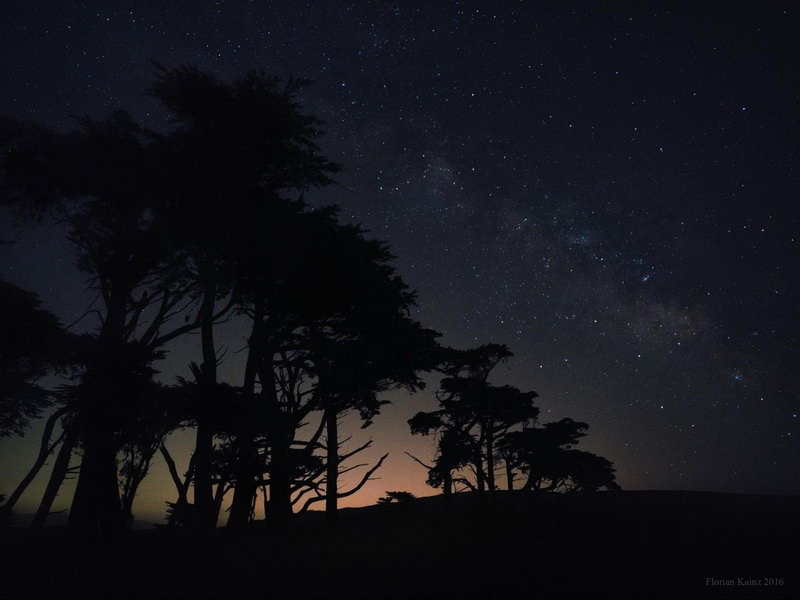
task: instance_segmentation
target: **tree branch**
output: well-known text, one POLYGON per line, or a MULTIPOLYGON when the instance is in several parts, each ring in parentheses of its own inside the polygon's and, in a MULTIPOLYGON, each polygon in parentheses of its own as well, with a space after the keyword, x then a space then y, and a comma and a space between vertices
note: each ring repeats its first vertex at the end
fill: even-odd
MULTIPOLYGON (((170 332, 160 336, 152 341, 151 347, 159 347, 179 336, 201 326, 203 319, 198 315, 191 323, 181 326, 170 332)), ((233 305, 235 301, 235 295, 231 294, 228 302, 221 310, 212 316, 211 321, 216 324, 219 324, 219 319, 227 313, 233 305)))
POLYGON ((416 462, 422 466, 427 469, 432 470, 434 469, 434 467, 426 464, 416 457, 411 454, 407 452, 403 452, 411 458, 416 462))
MULTIPOLYGON (((336 494, 336 498, 343 498, 351 495, 357 492, 369 481, 372 474, 380 468, 382 464, 389 455, 389 453, 385 453, 380 459, 369 471, 367 471, 359 483, 352 489, 346 492, 336 494)), ((306 512, 311 505, 327 498, 324 495, 308 499, 299 512, 302 513, 306 512)))
POLYGON ((179 496, 183 496, 184 490, 183 483, 179 477, 175 462, 168 451, 165 445, 162 443, 159 448, 160 451, 167 465, 170 474, 175 484, 179 494, 179 496))
POLYGON ((372 445, 373 441, 371 438, 370 440, 361 446, 350 452, 339 456, 338 461, 340 463, 369 447, 372 445))

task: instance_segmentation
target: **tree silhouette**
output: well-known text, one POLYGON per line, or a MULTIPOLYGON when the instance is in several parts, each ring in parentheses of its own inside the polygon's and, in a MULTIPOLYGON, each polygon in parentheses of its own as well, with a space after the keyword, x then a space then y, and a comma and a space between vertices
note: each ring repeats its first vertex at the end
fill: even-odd
POLYGON ((560 464, 556 469, 556 473, 551 473, 549 477, 561 475, 563 484, 568 491, 595 491, 604 487, 611 491, 618 491, 621 487, 616 483, 613 464, 605 458, 589 452, 574 449, 562 451, 560 464))
MULTIPOLYGON (((213 341, 213 326, 233 304, 235 282, 226 273, 242 247, 229 244, 241 227, 249 225, 263 233, 263 216, 258 207, 279 199, 279 191, 325 184, 336 166, 319 155, 313 140, 319 133, 316 119, 301 114, 293 98, 304 82, 293 81, 280 88, 278 81, 253 72, 235 84, 224 84, 196 69, 186 66, 171 70, 164 69, 152 90, 177 117, 180 126, 171 134, 161 136, 137 126, 124 111, 102 121, 82 118, 79 130, 66 135, 7 120, 3 122, 0 138, 7 151, 3 157, 3 198, 31 217, 48 212, 66 223, 82 269, 89 275, 103 302, 95 337, 96 347, 80 388, 83 395, 74 420, 84 458, 69 522, 77 528, 111 530, 123 521, 117 486, 116 455, 123 438, 116 429, 125 421, 125 390, 119 386, 126 374, 147 368, 164 344, 194 329, 201 328, 203 343, 202 379, 207 390, 204 405, 213 404, 218 356, 213 341), (164 333, 162 326, 176 314, 194 306, 197 310, 184 324, 164 333), (218 297, 232 296, 222 308, 215 307, 218 297)), ((213 510, 208 466, 214 432, 204 414, 206 406, 198 406, 198 440, 195 475, 197 497, 202 507, 213 510)))
POLYGON ((618 489, 614 476, 613 465, 604 458, 572 448, 586 435, 587 424, 564 418, 557 422, 546 423, 541 427, 535 427, 505 434, 502 441, 502 446, 510 463, 528 476, 522 489, 539 491, 576 490, 594 491, 602 487, 609 489, 618 489))
MULTIPOLYGON (((253 520, 259 492, 263 495, 265 518, 279 521, 324 501, 328 523, 336 523, 338 500, 360 491, 389 456, 369 465, 353 460, 374 441, 355 443, 338 431, 343 416, 355 412, 366 429, 387 402, 382 393, 399 388, 412 393, 424 387, 423 373, 436 369, 443 373, 435 411, 419 413, 408 421, 413 434, 436 434, 437 452, 428 468, 428 484, 443 489, 446 500, 461 486, 495 498, 497 461, 503 459, 509 491, 517 475, 528 475, 523 490, 572 491, 615 487, 612 464, 601 457, 571 449, 587 426, 567 420, 536 428, 536 393, 490 382, 496 366, 514 355, 504 344, 487 344, 463 351, 439 347, 437 333, 411 318, 417 297, 397 273, 387 243, 368 238, 363 227, 342 223, 336 206, 312 208, 302 198, 306 190, 328 185, 337 169, 316 147, 322 122, 303 112, 296 99, 305 81, 282 81, 254 71, 231 83, 191 66, 157 67, 157 80, 148 90, 173 116, 171 127, 163 134, 143 128, 121 110, 102 120, 83 117, 74 132, 62 133, 7 119, 0 120, 0 200, 26 219, 56 218, 66 226, 77 260, 98 298, 82 317, 95 319, 87 335, 67 336, 34 297, 0 282, 7 314, 22 313, 8 329, 21 340, 0 366, 8 371, 0 390, 0 435, 23 432, 28 420, 53 405, 34 466, 6 504, 12 506, 60 441, 61 445, 34 524, 41 527, 64 480, 77 470, 69 464, 76 450, 82 457, 68 523, 75 532, 112 535, 131 522, 135 495, 157 453, 164 459, 178 495, 168 503, 167 525, 215 528, 226 493, 233 491, 228 527, 240 527, 253 520), (193 378, 170 386, 155 381, 155 366, 173 340, 199 332, 201 361, 189 365, 193 378), (234 318, 249 328, 240 379, 234 384, 218 381, 218 370, 228 350, 217 346, 218 326, 234 318), (164 443, 171 432, 182 427, 196 428, 194 451, 183 474, 164 443), (71 382, 48 396, 37 382, 44 374, 75 365, 71 382), (362 469, 349 490, 340 486, 340 476, 362 469), (61 434, 51 442, 60 421, 61 434)), ((407 499, 401 492, 386 492, 389 500, 407 499)))
POLYGON ((64 419, 63 426, 65 434, 54 463, 47 485, 32 523, 34 529, 41 528, 45 523, 50 513, 53 504, 63 483, 74 470, 70 468, 70 461, 78 441, 78 432, 68 419, 64 419))
POLYGON ((316 492, 314 497, 306 501, 302 510, 321 499, 322 487, 330 515, 335 515, 336 499, 355 491, 339 492, 337 484, 340 462, 337 423, 341 414, 350 409, 358 410, 366 425, 382 406, 377 393, 399 384, 411 390, 421 387, 418 372, 431 366, 436 334, 405 316, 414 299, 388 262, 393 258, 381 243, 365 239, 360 228, 338 224, 335 208, 310 211, 301 203, 271 204, 270 211, 282 210, 278 218, 264 219, 265 225, 252 240, 239 235, 247 260, 239 260, 241 293, 237 310, 252 321, 242 398, 240 426, 235 436, 240 458, 229 525, 235 526, 246 521, 261 463, 269 474, 270 518, 284 518, 292 513, 292 493, 316 492), (324 482, 315 477, 296 479, 295 470, 308 461, 322 434, 322 422, 310 440, 299 441, 295 434, 311 414, 321 409, 326 435, 326 469, 324 482))
POLYGON ((512 469, 518 469, 529 476, 522 489, 540 489, 541 480, 536 475, 536 465, 543 467, 547 464, 555 464, 554 459, 563 449, 571 448, 584 436, 588 425, 565 418, 557 422, 547 423, 541 427, 526 428, 521 431, 507 433, 502 440, 501 451, 512 469))
POLYGON ((50 415, 46 421, 38 453, 34 463, 18 485, 12 492, 6 501, 0 508, 0 512, 8 513, 13 509, 19 499, 44 465, 47 459, 63 440, 66 432, 63 430, 56 440, 51 443, 52 434, 57 423, 67 411, 67 407, 65 406, 59 408, 50 415))
POLYGON ((129 522, 133 519, 133 503, 139 486, 147 474, 153 457, 162 449, 166 436, 185 422, 187 418, 186 396, 181 388, 164 386, 153 381, 144 380, 140 392, 143 396, 140 401, 135 403, 136 411, 129 420, 120 450, 122 458, 119 470, 122 510, 129 522))
POLYGON ((175 502, 167 501, 168 508, 167 513, 168 526, 183 526, 194 525, 191 516, 192 509, 188 499, 188 490, 192 480, 194 467, 194 454, 192 454, 187 471, 183 477, 179 475, 175 461, 163 441, 159 447, 159 450, 167 466, 170 475, 177 489, 178 497, 175 502))
POLYGON ((528 476, 521 490, 552 491, 595 491, 604 487, 611 490, 620 488, 615 482, 613 465, 606 459, 587 452, 571 449, 586 433, 589 425, 567 418, 537 427, 538 408, 534 406, 535 392, 523 392, 511 386, 496 386, 488 383, 488 377, 496 365, 513 355, 505 345, 489 344, 465 351, 448 349, 440 369, 448 376, 442 379, 437 396, 439 407, 436 411, 418 413, 408 421, 412 434, 428 435, 434 433, 438 436, 433 465, 407 453, 411 458, 428 470, 428 485, 443 489, 446 503, 458 483, 478 493, 495 490, 495 457, 502 458, 505 462, 507 490, 512 491, 517 473, 528 476), (474 481, 463 473, 466 468, 472 470, 474 481))
POLYGON ((491 494, 495 491, 495 455, 497 451, 497 440, 514 426, 527 424, 536 418, 539 410, 533 404, 537 392, 523 392, 512 386, 495 386, 488 382, 489 375, 498 364, 513 355, 505 345, 489 344, 472 349, 448 351, 441 370, 448 376, 442 379, 437 395, 439 410, 415 415, 409 422, 412 433, 426 435, 436 431, 439 435, 435 465, 429 468, 429 484, 443 487, 446 496, 450 494, 454 481, 453 472, 468 466, 474 472, 475 484, 460 476, 459 481, 483 494, 487 487, 491 494))
POLYGON ((3 201, 14 203, 21 214, 34 217, 49 213, 66 224, 69 238, 78 255, 78 267, 87 274, 102 303, 101 309, 90 311, 98 320, 90 350, 85 353, 86 367, 82 377, 72 425, 77 428, 83 459, 69 520, 72 527, 88 532, 117 530, 124 523, 117 489, 116 454, 119 448, 119 429, 131 399, 124 388, 131 375, 143 372, 156 357, 161 342, 159 330, 183 294, 175 269, 175 254, 160 221, 161 164, 153 142, 158 136, 136 125, 126 113, 119 111, 106 120, 80 119, 78 131, 61 134, 30 126, 8 126, 1 132, 6 151, 3 157, 3 201), (145 326, 142 317, 149 310, 149 321, 145 326))
POLYGON ((393 503, 403 505, 410 503, 415 498, 415 494, 405 491, 386 491, 386 495, 377 500, 377 504, 391 504, 393 503))
POLYGON ((357 410, 365 428, 369 426, 385 401, 379 400, 379 393, 400 386, 411 393, 425 386, 419 374, 434 368, 440 362, 440 350, 436 340, 438 333, 423 327, 406 315, 416 300, 388 263, 393 258, 382 244, 372 242, 356 244, 361 253, 347 252, 350 271, 330 281, 331 289, 341 288, 336 294, 348 298, 344 310, 338 310, 314 328, 311 336, 312 350, 311 357, 319 383, 317 393, 323 409, 326 426, 326 456, 327 466, 325 503, 329 522, 335 522, 338 498, 342 496, 338 490, 338 421, 340 416, 350 410, 357 410))
MULTIPOLYGON (((40 307, 40 301, 36 295, 0 279, 0 339, 4 340, 0 348, 0 437, 16 434, 22 436, 33 418, 38 418, 43 410, 53 407, 56 396, 41 386, 41 379, 48 374, 73 374, 79 362, 77 356, 78 338, 66 332, 53 315, 40 307)), ((57 424, 67 414, 68 406, 61 404, 47 418, 37 456, 32 466, 1 507, 0 512, 9 513, 44 465, 46 460, 64 439, 64 431, 52 442, 52 436, 57 424)))
MULTIPOLYGON (((75 362, 74 349, 76 340, 62 328, 55 316, 40 307, 40 301, 36 295, 0 279, 0 337, 3 341, 0 347, 0 438, 14 434, 22 436, 29 425, 30 419, 39 417, 42 411, 52 405, 52 394, 41 386, 41 379, 47 374, 62 373, 75 362)), ((54 418, 45 430, 51 432, 58 417, 54 418)), ((43 440, 43 447, 49 445, 43 440)))
POLYGON ((284 83, 254 70, 234 83, 225 83, 191 65, 181 65, 171 69, 158 66, 158 78, 149 91, 171 111, 178 126, 164 146, 170 168, 170 230, 182 240, 188 273, 195 283, 203 358, 199 380, 203 393, 198 398, 194 482, 195 505, 204 526, 214 526, 211 469, 215 431, 212 419, 216 397, 218 353, 214 341, 214 325, 233 305, 237 286, 230 267, 244 249, 235 243, 246 227, 256 235, 267 235, 264 219, 273 216, 260 210, 265 203, 282 202, 281 193, 330 184, 329 174, 339 169, 320 154, 314 141, 321 133, 319 120, 302 112, 294 97, 308 83, 298 79, 284 83), (216 301, 227 296, 232 300, 219 308, 216 301))
POLYGON ((513 465, 528 476, 523 489, 547 491, 558 490, 588 490, 593 491, 603 487, 610 489, 618 489, 614 476, 614 466, 606 459, 587 452, 572 449, 585 435, 589 425, 566 418, 553 423, 546 423, 542 426, 509 433, 504 436, 503 443, 504 449, 513 465))

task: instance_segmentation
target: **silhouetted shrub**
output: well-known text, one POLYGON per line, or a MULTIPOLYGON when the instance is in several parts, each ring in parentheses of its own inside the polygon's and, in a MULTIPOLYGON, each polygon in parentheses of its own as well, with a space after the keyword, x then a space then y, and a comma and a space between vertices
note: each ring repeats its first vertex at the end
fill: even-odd
POLYGON ((386 496, 382 497, 377 500, 378 504, 390 504, 394 503, 402 505, 406 505, 415 499, 415 494, 405 491, 386 491, 386 496))

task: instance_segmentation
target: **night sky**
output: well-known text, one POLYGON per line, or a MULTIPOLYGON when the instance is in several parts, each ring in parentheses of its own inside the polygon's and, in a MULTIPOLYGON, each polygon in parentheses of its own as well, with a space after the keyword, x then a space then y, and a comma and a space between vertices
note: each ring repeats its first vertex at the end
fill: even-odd
MULTIPOLYGON (((302 95, 304 108, 327 122, 321 146, 329 158, 345 165, 336 186, 306 194, 312 205, 339 204, 345 221, 363 223, 373 236, 391 242, 399 272, 418 293, 417 319, 443 333, 442 343, 462 348, 489 342, 507 343, 517 356, 493 380, 539 391, 543 422, 568 416, 591 424, 583 447, 614 461, 622 488, 800 493, 798 370, 800 225, 798 154, 800 103, 800 7, 797 3, 339 2, 4 2, 0 16, 0 113, 69 130, 74 115, 104 116, 123 106, 150 128, 166 129, 169 115, 143 91, 154 78, 153 59, 169 67, 186 61, 230 80, 255 67, 280 77, 301 76, 315 81, 302 95)), ((92 300, 61 231, 52 223, 18 232, 3 211, 0 238, 18 241, 0 249, 0 275, 41 295, 45 306, 70 324, 92 300)), ((434 409, 435 376, 427 390, 412 397, 399 392, 371 429, 354 432, 354 442, 375 438, 373 457, 392 452, 379 480, 348 501, 350 506, 371 503, 388 488, 430 495, 423 470, 402 453, 407 450, 430 459, 434 440, 410 436, 406 422, 416 411, 434 409)), ((8 494, 32 461, 39 427, 26 438, 1 442, 0 490, 8 494)), ((174 490, 160 462, 142 489, 138 516, 159 519, 174 490)), ((232 350, 222 372, 233 383, 240 381, 244 328, 233 322, 221 338, 232 350)), ((200 351, 198 338, 175 345, 160 371, 170 383, 200 351)), ((185 464, 192 435, 186 430, 167 442, 185 464)), ((41 485, 32 487, 19 506, 21 512, 35 505, 41 485)))

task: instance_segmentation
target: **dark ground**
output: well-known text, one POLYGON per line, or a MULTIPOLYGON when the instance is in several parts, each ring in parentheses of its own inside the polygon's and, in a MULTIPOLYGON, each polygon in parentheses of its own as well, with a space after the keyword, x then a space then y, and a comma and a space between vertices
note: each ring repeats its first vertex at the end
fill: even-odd
POLYGON ((23 528, 0 529, 0 597, 294 597, 586 597, 777 598, 800 597, 800 497, 762 496, 684 492, 622 492, 538 497, 500 494, 496 511, 484 511, 472 495, 457 495, 451 509, 445 513, 441 497, 418 499, 408 506, 391 505, 342 510, 337 533, 327 534, 321 514, 309 514, 277 531, 258 524, 235 536, 222 529, 204 538, 164 530, 134 531, 126 542, 98 549, 82 548, 70 543, 63 528, 50 528, 37 538, 23 528), (706 578, 729 581, 732 585, 706 585, 706 578), (746 580, 760 580, 761 585, 745 585, 746 580))

